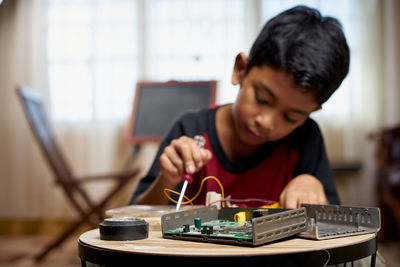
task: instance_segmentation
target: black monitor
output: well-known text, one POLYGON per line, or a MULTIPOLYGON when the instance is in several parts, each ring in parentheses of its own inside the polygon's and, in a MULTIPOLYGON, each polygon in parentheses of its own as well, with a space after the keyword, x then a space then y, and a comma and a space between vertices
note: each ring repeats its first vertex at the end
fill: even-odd
POLYGON ((148 82, 140 81, 137 84, 131 117, 125 130, 125 141, 133 145, 148 142, 160 142, 162 138, 171 125, 180 115, 189 110, 193 110, 209 106, 215 104, 217 81, 204 81, 182 82, 175 81, 165 82, 148 82))

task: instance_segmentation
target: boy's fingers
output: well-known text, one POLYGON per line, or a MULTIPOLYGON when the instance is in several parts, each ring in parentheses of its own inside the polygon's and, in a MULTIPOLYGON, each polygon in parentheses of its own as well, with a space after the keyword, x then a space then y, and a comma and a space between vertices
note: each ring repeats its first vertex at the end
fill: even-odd
POLYGON ((195 163, 193 159, 192 153, 192 149, 191 144, 187 143, 182 143, 181 145, 177 146, 178 152, 182 157, 184 164, 185 171, 190 174, 192 174, 194 173, 196 169, 195 167, 195 163))
POLYGON ((209 161, 212 157, 212 155, 211 151, 207 150, 209 149, 201 148, 200 153, 201 153, 201 157, 203 162, 203 165, 209 161))
POLYGON ((285 192, 283 192, 280 197, 280 205, 285 208, 291 209, 295 209, 301 207, 301 203, 316 204, 328 204, 328 202, 325 196, 326 195, 317 195, 312 193, 296 195, 293 191, 290 195, 285 192))
POLYGON ((192 157, 195 164, 196 168, 197 169, 201 168, 203 164, 200 149, 195 142, 192 142, 191 145, 192 157))
MULTIPOLYGON (((211 159, 211 152, 208 150, 203 148, 199 148, 192 138, 185 137, 181 137, 181 138, 173 140, 170 145, 173 150, 175 150, 177 157, 181 159, 182 163, 182 169, 189 174, 193 174, 199 169, 207 162, 211 159)), ((177 161, 173 161, 174 163, 178 163, 177 161)))
POLYGON ((162 154, 159 159, 161 168, 165 171, 168 176, 180 177, 179 176, 179 171, 176 167, 170 160, 166 154, 162 154))
POLYGON ((318 204, 329 204, 329 203, 324 193, 322 196, 321 194, 318 198, 318 204))
POLYGON ((286 190, 284 190, 280 195, 279 200, 280 206, 284 208, 287 206, 285 206, 286 204, 286 190))
POLYGON ((186 172, 191 174, 195 172, 194 163, 192 157, 192 153, 190 147, 189 141, 190 139, 184 136, 177 139, 172 140, 171 145, 170 143, 171 148, 175 150, 181 159, 183 163, 183 168, 186 172))
MULTIPOLYGON (((173 166, 172 167, 176 168, 178 174, 183 172, 184 169, 183 162, 176 150, 170 146, 169 146, 164 149, 164 154, 163 152, 162 156, 166 156, 170 162, 173 166)), ((167 164, 166 166, 168 166, 167 164)), ((169 167, 171 167, 170 165, 169 167)))
POLYGON ((280 200, 280 204, 283 208, 290 209, 294 209, 298 208, 299 204, 299 201, 297 197, 291 197, 285 194, 283 198, 283 200, 280 200))
POLYGON ((299 204, 297 199, 291 199, 287 201, 286 200, 285 208, 290 209, 295 209, 299 207, 299 204))
POLYGON ((328 204, 328 201, 326 197, 322 183, 315 177, 307 174, 303 174, 296 177, 289 182, 281 194, 280 198, 280 202, 283 207, 288 208, 300 208, 301 203, 320 204, 328 204))

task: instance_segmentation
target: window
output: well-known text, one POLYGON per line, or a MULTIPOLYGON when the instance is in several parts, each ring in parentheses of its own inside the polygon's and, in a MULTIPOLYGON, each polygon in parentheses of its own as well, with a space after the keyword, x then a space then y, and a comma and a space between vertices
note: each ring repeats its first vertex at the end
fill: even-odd
POLYGON ((148 11, 147 24, 149 28, 148 33, 148 54, 149 74, 151 78, 165 80, 173 79, 178 80, 198 80, 215 79, 219 81, 219 102, 232 102, 237 90, 230 88, 230 77, 232 73, 234 60, 236 54, 247 49, 245 45, 245 3, 241 0, 193 0, 189 1, 175 0, 157 0, 150 3, 148 11))
POLYGON ((125 118, 129 111, 138 70, 137 25, 136 16, 137 6, 135 1, 117 0, 89 0, 81 1, 65 0, 49 0, 47 12, 47 41, 50 100, 52 118, 57 121, 83 121, 116 120, 125 118))
POLYGON ((83 1, 59 0, 48 0, 47 31, 50 101, 53 120, 59 121, 117 121, 126 119, 131 108, 135 85, 138 79, 149 79, 162 81, 173 80, 199 80, 214 79, 220 80, 218 102, 232 102, 236 95, 236 88, 230 85, 230 77, 235 57, 238 52, 248 50, 245 46, 245 0, 153 0, 149 1, 115 0, 87 0, 83 1))
POLYGON ((360 77, 362 77, 359 56, 360 45, 356 1, 338 0, 326 1, 270 0, 87 0, 47 0, 47 34, 50 101, 52 118, 57 121, 124 121, 129 116, 136 83, 138 79, 162 81, 175 80, 200 80, 215 79, 219 81, 217 100, 220 104, 234 101, 238 89, 230 84, 235 55, 242 51, 248 53, 251 44, 264 23, 273 16, 286 9, 299 4, 305 4, 319 9, 323 15, 330 15, 340 19, 351 49, 351 60, 350 73, 340 88, 324 106, 323 111, 317 112, 314 116, 321 119, 334 116, 343 120, 347 114, 361 113, 361 106, 358 100, 361 94, 360 77))

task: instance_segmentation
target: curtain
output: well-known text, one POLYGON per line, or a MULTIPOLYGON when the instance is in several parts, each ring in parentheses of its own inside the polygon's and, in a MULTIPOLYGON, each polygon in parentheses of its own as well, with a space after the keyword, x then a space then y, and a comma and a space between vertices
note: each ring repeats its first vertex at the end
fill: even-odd
POLYGON ((382 73, 382 85, 384 89, 383 91, 382 106, 384 107, 381 118, 384 126, 391 126, 399 123, 400 119, 400 75, 399 77, 400 65, 400 2, 393 0, 386 0, 381 8, 382 28, 382 42, 378 39, 383 56, 382 73))
MULTIPOLYGON (((2 217, 7 216, 12 218, 37 214, 48 214, 60 212, 64 212, 63 206, 59 206, 62 200, 59 191, 53 190, 48 169, 44 167, 43 161, 25 122, 20 104, 17 99, 15 89, 16 83, 24 83, 34 86, 40 90, 46 90, 45 74, 41 71, 46 69, 43 63, 43 45, 44 41, 42 34, 37 34, 43 27, 43 22, 40 17, 42 10, 39 2, 27 1, 23 4, 19 1, 4 1, 0 8, 0 26, 1 46, 0 55, 1 59, 0 84, 1 95, 0 99, 1 127, 1 152, 0 187, 1 192, 0 211, 2 217)), ((39 92, 46 96, 46 91, 39 92)))
MULTIPOLYGON (((27 85, 40 94, 43 98, 46 110, 50 110, 47 74, 45 27, 46 11, 47 4, 45 0, 28 1, 13 1, 7 0, 0 7, 0 119, 1 123, 0 144, 0 218, 20 218, 24 219, 47 218, 72 218, 76 215, 67 201, 61 189, 55 183, 51 172, 31 132, 18 99, 15 89, 17 85, 27 85)), ((122 144, 121 125, 101 123, 66 124, 51 122, 58 142, 70 166, 77 175, 94 174, 101 174, 121 170, 129 153, 129 148, 122 144)), ((88 185, 87 189, 90 195, 97 199, 109 188, 109 184, 105 182, 101 184, 88 185)), ((134 185, 128 185, 125 194, 115 200, 115 207, 126 204, 129 200, 134 185)), ((141 163, 145 170, 147 161, 141 163)), ((144 150, 142 154, 146 155, 146 151, 152 147, 144 150)))
MULTIPOLYGON (((61 190, 55 185, 50 171, 31 133, 14 89, 17 84, 29 85, 43 96, 47 110, 51 111, 51 92, 49 92, 46 29, 46 14, 47 0, 23 1, 5 0, 0 6, 0 203, 0 218, 69 218, 75 216, 61 190)), ((350 103, 341 117, 328 113, 329 107, 314 115, 323 132, 328 152, 332 158, 360 158, 363 164, 362 173, 348 184, 349 200, 351 204, 364 205, 374 205, 375 166, 374 159, 374 143, 367 139, 367 134, 371 131, 400 122, 399 66, 400 62, 400 24, 399 20, 400 8, 400 1, 390 0, 381 1, 373 0, 352 0, 355 19, 354 32, 359 37, 357 61, 352 62, 352 67, 361 68, 357 75, 349 86, 350 90, 345 99, 350 103)), ((78 174, 98 174, 121 169, 131 150, 122 141, 121 130, 124 122, 102 121, 61 122, 52 120, 56 136, 73 170, 78 174)), ((246 1, 245 8, 243 35, 246 39, 240 45, 240 49, 244 49, 251 44, 264 21, 259 9, 282 2, 294 5, 299 1, 269 1, 246 1)), ((153 69, 155 62, 157 54, 144 50, 145 54, 139 54, 137 77, 152 77, 153 69), (154 61, 148 62, 148 57, 154 61)), ((137 163, 144 173, 152 162, 156 147, 150 146, 143 151, 137 163)), ((125 205, 133 191, 135 183, 126 188, 126 193, 116 200, 115 206, 125 205)), ((94 186, 88 186, 89 194, 99 197, 108 187, 108 183, 94 186)), ((137 24, 141 30, 139 35, 145 38, 154 38, 145 29, 149 26, 145 17, 137 24)), ((237 89, 227 86, 225 91, 218 93, 226 99, 232 100, 237 89)), ((163 1, 138 1, 139 9, 152 2, 163 4, 163 1)), ((316 4, 325 3, 331 1, 311 1, 316 4)), ((225 23, 229 23, 228 17, 221 18, 225 23)), ((224 68, 224 79, 229 76, 224 68)), ((146 16, 146 12, 139 15, 146 16)))
POLYGON ((350 75, 354 73, 354 67, 360 68, 351 86, 350 108, 343 119, 339 121, 333 116, 329 117, 322 114, 317 119, 321 126, 324 134, 328 152, 333 158, 352 159, 360 159, 362 166, 360 175, 352 177, 346 177, 344 182, 348 204, 357 205, 376 206, 376 160, 376 143, 368 138, 369 134, 382 128, 389 127, 400 123, 400 114, 399 109, 400 97, 399 93, 400 87, 400 81, 398 76, 400 59, 399 54, 400 44, 399 40, 400 22, 398 15, 400 11, 399 2, 390 0, 380 1, 369 0, 371 1, 353 1, 357 4, 355 16, 358 20, 354 34, 359 35, 359 49, 356 63, 352 57, 350 75))

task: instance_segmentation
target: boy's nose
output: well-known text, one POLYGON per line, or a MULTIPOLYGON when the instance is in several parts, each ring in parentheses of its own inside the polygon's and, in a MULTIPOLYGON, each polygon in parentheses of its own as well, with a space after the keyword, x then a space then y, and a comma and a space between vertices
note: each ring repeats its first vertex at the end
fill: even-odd
POLYGON ((277 120, 277 115, 274 113, 270 113, 266 114, 260 114, 256 116, 256 122, 259 127, 263 130, 268 131, 274 130, 276 128, 277 120))

